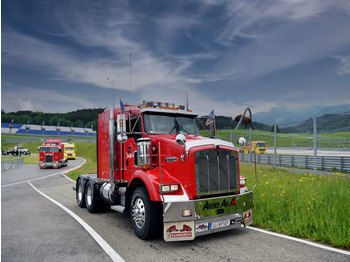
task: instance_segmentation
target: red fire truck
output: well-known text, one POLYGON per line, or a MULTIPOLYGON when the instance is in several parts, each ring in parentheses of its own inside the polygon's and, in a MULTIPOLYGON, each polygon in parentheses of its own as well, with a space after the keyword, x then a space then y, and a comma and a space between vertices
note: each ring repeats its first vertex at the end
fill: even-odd
POLYGON ((76 182, 76 199, 79 207, 87 207, 88 211, 92 213, 108 208, 121 212, 130 217, 136 235, 142 239, 149 239, 161 231, 165 241, 191 240, 198 236, 235 228, 250 224, 253 205, 253 192, 248 190, 245 184, 247 180, 239 175, 238 149, 230 142, 217 139, 210 139, 199 135, 196 119, 197 115, 181 106, 177 107, 173 104, 148 101, 144 101, 143 105, 119 108, 107 109, 99 115, 98 121, 97 144, 97 174, 80 175, 76 182))
POLYGON ((39 154, 39 166, 41 169, 49 167, 55 168, 59 168, 62 166, 66 166, 68 162, 68 161, 64 156, 64 149, 62 145, 62 143, 60 139, 48 139, 38 148, 39 154))

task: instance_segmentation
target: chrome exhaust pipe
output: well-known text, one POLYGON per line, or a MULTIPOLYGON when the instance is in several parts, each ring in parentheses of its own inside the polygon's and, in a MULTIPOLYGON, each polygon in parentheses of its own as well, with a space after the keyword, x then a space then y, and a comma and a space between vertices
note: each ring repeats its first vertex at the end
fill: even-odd
POLYGON ((110 109, 109 129, 109 173, 110 181, 112 192, 113 192, 115 188, 114 173, 114 141, 115 127, 114 122, 115 124, 114 115, 114 107, 110 109))

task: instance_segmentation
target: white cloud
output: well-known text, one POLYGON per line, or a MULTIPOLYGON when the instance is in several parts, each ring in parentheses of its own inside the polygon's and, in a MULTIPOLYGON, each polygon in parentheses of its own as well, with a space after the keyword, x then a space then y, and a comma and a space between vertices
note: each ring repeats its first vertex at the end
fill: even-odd
POLYGON ((350 74, 350 56, 334 56, 334 58, 338 59, 340 63, 340 64, 336 70, 336 73, 340 75, 350 74))
POLYGON ((253 37, 263 37, 267 32, 271 30, 269 21, 277 21, 278 23, 301 22, 312 18, 332 9, 346 10, 350 10, 348 1, 344 0, 327 1, 319 0, 279 0, 261 1, 257 0, 245 1, 236 1, 226 0, 224 4, 228 21, 222 32, 217 39, 220 43, 227 45, 231 45, 233 40, 236 36, 253 37), (268 27, 263 27, 265 23, 268 27))
POLYGON ((20 86, 13 85, 12 83, 7 83, 2 86, 2 108, 7 112, 11 112, 21 110, 26 110, 46 112, 66 112, 73 111, 79 108, 97 108, 100 106, 94 101, 92 101, 75 96, 70 96, 66 94, 59 90, 44 90, 35 88, 31 88, 20 86))

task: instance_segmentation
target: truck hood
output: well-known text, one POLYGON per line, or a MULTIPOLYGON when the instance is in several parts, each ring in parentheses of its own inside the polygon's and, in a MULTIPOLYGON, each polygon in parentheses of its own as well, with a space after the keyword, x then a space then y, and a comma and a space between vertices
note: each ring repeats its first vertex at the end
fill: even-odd
MULTIPOLYGON (((189 151, 193 148, 207 145, 220 146, 224 146, 236 149, 236 148, 233 143, 219 139, 213 139, 195 135, 185 135, 186 139, 185 149, 187 156, 189 155, 189 151)), ((176 148, 180 150, 184 150, 184 147, 177 144, 175 139, 176 139, 177 134, 165 134, 163 135, 158 135, 152 136, 151 134, 150 138, 155 141, 167 144, 171 144, 174 149, 176 148)))

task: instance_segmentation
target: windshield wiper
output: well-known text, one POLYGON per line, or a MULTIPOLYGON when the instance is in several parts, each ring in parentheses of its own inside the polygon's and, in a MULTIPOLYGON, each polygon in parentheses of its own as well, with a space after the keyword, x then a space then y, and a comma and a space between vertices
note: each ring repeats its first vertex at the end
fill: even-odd
POLYGON ((169 133, 170 135, 175 128, 176 133, 178 133, 179 127, 179 125, 176 119, 174 119, 174 125, 169 133))
POLYGON ((184 133, 190 134, 189 132, 184 129, 185 128, 181 126, 175 118, 174 121, 174 125, 170 132, 169 131, 170 135, 175 128, 177 134, 178 133, 181 131, 186 132, 184 133))

